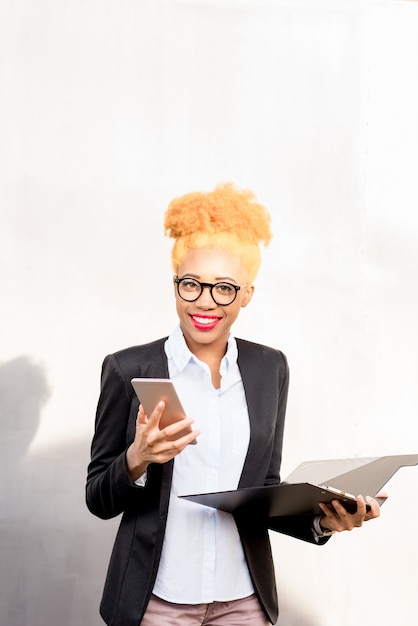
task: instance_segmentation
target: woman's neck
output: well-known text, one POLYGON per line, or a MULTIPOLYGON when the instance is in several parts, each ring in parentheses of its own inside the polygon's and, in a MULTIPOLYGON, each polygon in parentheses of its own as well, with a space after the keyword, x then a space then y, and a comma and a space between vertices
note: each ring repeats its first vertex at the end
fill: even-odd
POLYGON ((211 373, 211 378, 213 386, 217 389, 220 387, 221 378, 220 371, 220 367, 222 359, 226 353, 227 349, 227 343, 223 342, 223 344, 216 345, 212 344, 207 345, 203 344, 193 345, 194 346, 187 345, 196 358, 208 365, 211 373))

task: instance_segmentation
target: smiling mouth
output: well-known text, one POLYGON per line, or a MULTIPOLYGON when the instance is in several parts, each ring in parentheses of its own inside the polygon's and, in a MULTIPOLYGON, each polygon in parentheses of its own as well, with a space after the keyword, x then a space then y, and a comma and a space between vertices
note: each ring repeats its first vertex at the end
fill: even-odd
POLYGON ((214 328, 219 322, 223 318, 219 317, 209 316, 194 315, 190 315, 190 318, 196 328, 200 330, 210 330, 214 328))

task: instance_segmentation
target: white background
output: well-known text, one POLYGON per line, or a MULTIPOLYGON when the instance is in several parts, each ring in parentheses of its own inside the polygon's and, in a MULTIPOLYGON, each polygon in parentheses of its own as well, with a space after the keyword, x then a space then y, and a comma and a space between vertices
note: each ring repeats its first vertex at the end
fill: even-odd
MULTIPOLYGON (((0 362, 1 459, 0 506, 0 622, 2 626, 99 626, 98 604, 117 521, 105 522, 92 518, 84 506, 84 482, 103 357, 114 350, 167 335, 176 323, 171 283, 170 244, 163 236, 163 213, 172 197, 228 181, 252 190, 272 214, 274 238, 265 254, 253 301, 236 324, 236 335, 283 349, 292 367, 282 476, 303 460, 418 452, 417 416, 418 220, 418 3, 397 1, 129 0, 0 0, 0 275, 1 279, 0 362)), ((280 626, 352 626, 358 622, 384 626, 416 624, 418 546, 416 541, 418 468, 404 468, 387 485, 390 496, 380 518, 319 548, 278 535, 272 536, 281 602, 280 626)))

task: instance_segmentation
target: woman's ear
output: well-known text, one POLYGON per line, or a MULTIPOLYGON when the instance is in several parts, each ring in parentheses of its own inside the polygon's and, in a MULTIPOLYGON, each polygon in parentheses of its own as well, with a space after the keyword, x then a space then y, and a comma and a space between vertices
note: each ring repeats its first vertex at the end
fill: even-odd
POLYGON ((177 285, 175 281, 176 278, 178 278, 178 275, 176 274, 174 274, 173 278, 173 282, 174 296, 176 297, 178 292, 177 291, 177 285))
POLYGON ((244 293, 243 298, 241 303, 241 307, 246 307, 251 300, 253 295, 254 291, 255 288, 253 283, 249 283, 244 289, 244 293))

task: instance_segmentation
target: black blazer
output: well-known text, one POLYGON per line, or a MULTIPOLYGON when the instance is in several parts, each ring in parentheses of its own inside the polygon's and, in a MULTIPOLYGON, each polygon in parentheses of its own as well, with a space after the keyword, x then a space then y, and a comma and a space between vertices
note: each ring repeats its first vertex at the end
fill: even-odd
MULTIPOLYGON (((152 592, 158 568, 165 530, 174 461, 149 466, 146 487, 137 487, 129 477, 126 464, 126 449, 134 439, 136 418, 139 404, 130 382, 133 377, 168 378, 168 366, 164 348, 165 338, 145 345, 129 348, 108 356, 103 363, 101 392, 98 404, 86 489, 86 499, 89 510, 100 518, 107 519, 123 514, 112 553, 100 608, 101 615, 108 626, 139 626, 152 592)), ((238 487, 259 486, 278 483, 282 448, 284 422, 288 387, 288 369, 285 356, 280 351, 257 344, 238 339, 238 361, 247 400, 250 423, 250 443, 238 487)), ((267 527, 314 543, 311 527, 312 520, 302 517, 269 519, 268 523, 256 517, 247 516, 236 521, 255 591, 266 616, 275 624, 278 614, 278 606, 273 563, 267 527)))

